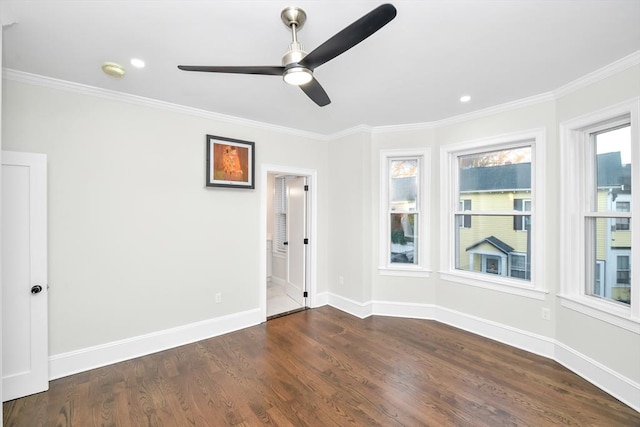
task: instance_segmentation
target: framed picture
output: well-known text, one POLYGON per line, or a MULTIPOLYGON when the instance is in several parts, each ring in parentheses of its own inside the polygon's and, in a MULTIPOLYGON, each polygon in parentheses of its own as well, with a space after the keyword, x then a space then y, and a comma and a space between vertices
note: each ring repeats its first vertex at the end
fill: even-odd
POLYGON ((224 187, 254 189, 254 160, 255 156, 254 149, 254 142, 239 140, 211 135, 207 135, 206 186, 213 187, 224 187))

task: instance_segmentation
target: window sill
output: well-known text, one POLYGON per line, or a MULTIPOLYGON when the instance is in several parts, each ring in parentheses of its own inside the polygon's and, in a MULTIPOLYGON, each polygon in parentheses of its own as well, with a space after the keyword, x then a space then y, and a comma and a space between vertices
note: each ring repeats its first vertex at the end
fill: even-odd
POLYGON ((630 308, 621 307, 617 303, 602 301, 586 296, 578 296, 558 295, 561 300, 562 306, 600 320, 614 325, 640 335, 640 319, 635 319, 631 317, 631 312, 630 308))
POLYGON ((445 280, 462 284, 501 292, 539 300, 545 300, 548 293, 547 289, 538 289, 531 286, 524 286, 511 279, 499 277, 488 280, 479 274, 447 271, 444 272, 440 271, 440 277, 445 280))
POLYGON ((410 268, 412 267, 380 266, 378 269, 380 275, 385 276, 412 277, 419 277, 426 278, 430 277, 431 271, 425 268, 418 267, 410 268))

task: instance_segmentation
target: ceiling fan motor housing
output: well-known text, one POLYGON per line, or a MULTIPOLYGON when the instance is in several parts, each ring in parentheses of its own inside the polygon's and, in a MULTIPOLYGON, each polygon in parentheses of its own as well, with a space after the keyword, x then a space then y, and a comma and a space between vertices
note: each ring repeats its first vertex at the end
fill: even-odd
POLYGON ((285 66, 294 63, 298 63, 308 54, 303 50, 302 44, 298 42, 292 42, 289 49, 282 58, 282 65, 285 66))

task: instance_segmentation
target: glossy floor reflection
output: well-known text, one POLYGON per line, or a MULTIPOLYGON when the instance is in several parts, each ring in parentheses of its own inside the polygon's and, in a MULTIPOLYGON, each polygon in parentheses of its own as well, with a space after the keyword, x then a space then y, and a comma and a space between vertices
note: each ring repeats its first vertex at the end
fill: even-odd
POLYGON ((269 282, 267 286, 267 317, 302 308, 302 306, 285 294, 285 286, 269 282))

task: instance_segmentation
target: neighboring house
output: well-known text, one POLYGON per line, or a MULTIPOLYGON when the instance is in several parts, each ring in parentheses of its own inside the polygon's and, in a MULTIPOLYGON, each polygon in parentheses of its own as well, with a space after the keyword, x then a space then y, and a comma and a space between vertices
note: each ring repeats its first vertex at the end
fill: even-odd
MULTIPOLYGON (((531 209, 531 163, 519 163, 495 166, 471 167, 460 170, 460 211, 523 211, 523 215, 506 215, 487 216, 463 215, 459 217, 458 264, 459 269, 530 280, 530 231, 532 226, 530 213, 531 209)), ((600 218, 594 228, 596 235, 596 264, 592 273, 594 286, 592 294, 630 304, 630 274, 631 236, 629 218, 600 218)), ((598 212, 628 212, 631 204, 631 167, 622 164, 620 152, 603 153, 597 156, 598 212)))
MULTIPOLYGON (((492 216, 481 216, 469 214, 459 217, 458 266, 461 269, 530 280, 530 234, 531 224, 530 215, 492 216)), ((531 163, 521 163, 495 166, 473 167, 460 169, 460 209, 466 211, 522 211, 531 212, 531 163)))
MULTIPOLYGON (((600 218, 595 225, 596 239, 596 264, 594 272, 594 285, 593 294, 630 304, 630 279, 631 239, 630 222, 628 218, 600 218)), ((599 212, 629 212, 631 204, 631 170, 630 165, 622 165, 620 152, 614 152, 597 155, 597 186, 598 190, 597 201, 599 212)))

